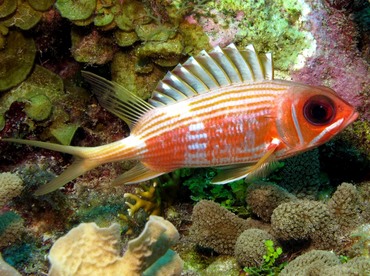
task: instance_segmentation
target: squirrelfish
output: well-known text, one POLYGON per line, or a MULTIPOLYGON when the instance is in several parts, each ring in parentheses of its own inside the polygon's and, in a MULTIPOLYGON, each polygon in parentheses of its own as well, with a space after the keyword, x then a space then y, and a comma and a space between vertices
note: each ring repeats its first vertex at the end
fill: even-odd
POLYGON ((252 45, 240 50, 232 44, 222 49, 218 46, 210 52, 202 51, 198 56, 190 57, 183 65, 179 64, 160 81, 148 102, 136 96, 117 83, 112 82, 88 72, 83 72, 83 76, 91 85, 101 105, 124 120, 130 127, 130 136, 106 145, 86 148, 60 145, 44 142, 14 139, 3 140, 31 145, 74 155, 76 159, 72 165, 59 176, 36 191, 36 195, 42 195, 53 191, 86 172, 104 163, 135 159, 139 161, 136 166, 114 180, 113 184, 134 183, 148 180, 182 167, 223 167, 213 180, 214 184, 223 184, 267 171, 274 161, 289 157, 318 146, 326 142, 355 120, 358 115, 354 108, 329 88, 321 86, 314 86, 283 80, 274 79, 272 54, 258 55, 252 45))

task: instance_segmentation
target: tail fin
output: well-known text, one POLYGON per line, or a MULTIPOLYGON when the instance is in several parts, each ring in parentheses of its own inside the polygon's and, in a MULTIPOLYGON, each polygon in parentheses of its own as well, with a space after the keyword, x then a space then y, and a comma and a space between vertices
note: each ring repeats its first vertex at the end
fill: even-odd
POLYGON ((12 142, 34 146, 65 153, 74 155, 76 159, 71 166, 66 169, 63 173, 54 179, 50 182, 42 186, 36 190, 35 194, 37 196, 46 194, 56 190, 64 185, 70 181, 74 179, 88 171, 98 166, 103 163, 93 158, 89 158, 91 154, 96 148, 87 148, 81 147, 67 146, 45 142, 28 140, 8 138, 3 138, 2 141, 12 142))

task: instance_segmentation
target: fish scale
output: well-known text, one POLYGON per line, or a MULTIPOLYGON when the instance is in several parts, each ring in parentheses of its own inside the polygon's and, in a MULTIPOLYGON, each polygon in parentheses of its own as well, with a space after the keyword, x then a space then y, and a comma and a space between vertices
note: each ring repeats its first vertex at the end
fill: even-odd
POLYGON ((146 102, 128 91, 124 87, 88 72, 82 72, 102 106, 125 121, 129 126, 131 131, 130 136, 106 145, 88 148, 59 145, 45 142, 6 138, 2 141, 21 143, 72 154, 76 157, 76 161, 59 176, 37 190, 35 194, 40 195, 52 192, 82 174, 104 163, 126 160, 139 160, 137 165, 114 180, 112 185, 145 181, 182 167, 222 167, 212 182, 216 184, 222 184, 248 177, 263 176, 273 169, 275 161, 298 154, 325 143, 355 120, 358 114, 352 106, 341 98, 330 88, 274 79, 272 54, 258 55, 251 44, 240 51, 232 44, 222 49, 216 46, 210 53, 203 51, 197 56, 191 57, 183 64, 178 65, 159 82, 150 99, 146 102))

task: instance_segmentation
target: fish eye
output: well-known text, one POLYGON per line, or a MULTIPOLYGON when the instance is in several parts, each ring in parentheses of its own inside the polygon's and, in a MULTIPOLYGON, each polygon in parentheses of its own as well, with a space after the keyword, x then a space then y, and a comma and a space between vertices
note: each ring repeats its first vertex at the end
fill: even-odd
POLYGON ((332 100, 325 96, 320 95, 316 95, 308 99, 304 106, 303 110, 304 116, 308 122, 314 125, 325 125, 331 122, 335 115, 335 107, 332 101, 332 100))

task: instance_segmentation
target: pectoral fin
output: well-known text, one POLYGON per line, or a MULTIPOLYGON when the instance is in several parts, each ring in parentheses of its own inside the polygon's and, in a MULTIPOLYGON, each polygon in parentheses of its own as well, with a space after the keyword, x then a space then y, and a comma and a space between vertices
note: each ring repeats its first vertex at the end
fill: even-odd
POLYGON ((133 184, 152 179, 168 172, 160 172, 151 170, 141 163, 139 163, 131 169, 120 176, 114 180, 112 184, 115 186, 123 184, 133 184))
POLYGON ((216 177, 212 179, 212 184, 225 184, 248 177, 248 178, 255 177, 262 177, 266 175, 273 170, 278 166, 276 161, 274 161, 274 153, 280 143, 279 139, 274 139, 269 147, 269 148, 265 155, 255 164, 251 166, 250 165, 244 166, 238 166, 220 171, 216 177))

